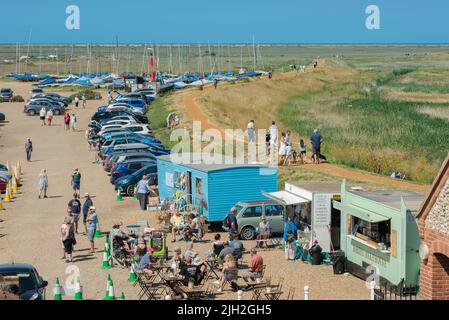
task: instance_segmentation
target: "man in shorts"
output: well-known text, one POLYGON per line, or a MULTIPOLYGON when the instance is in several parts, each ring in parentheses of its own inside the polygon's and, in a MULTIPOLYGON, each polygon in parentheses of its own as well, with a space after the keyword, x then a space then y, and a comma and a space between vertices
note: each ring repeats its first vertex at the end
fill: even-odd
POLYGON ((89 208, 93 206, 93 201, 92 201, 90 196, 89 193, 86 193, 84 197, 85 199, 85 201, 82 208, 83 218, 83 223, 85 228, 85 232, 86 236, 88 232, 87 229, 87 216, 89 209, 89 208))
POLYGON ((74 191, 74 193, 78 195, 79 198, 80 194, 80 188, 81 174, 78 169, 75 169, 74 173, 72 174, 71 181, 72 187, 74 191))
POLYGON ((86 217, 87 225, 87 235, 88 239, 90 242, 90 252, 92 255, 95 251, 94 250, 94 241, 96 229, 98 222, 98 218, 96 212, 96 208, 92 205, 88 210, 87 219, 86 217))
POLYGON ((78 222, 80 218, 81 208, 81 203, 78 199, 78 195, 75 193, 73 199, 69 201, 68 206, 71 210, 71 214, 73 218, 74 227, 75 229, 75 233, 78 234, 78 222))
POLYGON ((244 273, 243 273, 242 277, 244 281, 248 284, 248 280, 250 280, 254 281, 258 279, 262 278, 263 264, 263 258, 257 253, 257 249, 253 248, 252 250, 251 248, 251 258, 250 262, 249 271, 244 273))
POLYGON ((312 144, 314 161, 317 165, 318 164, 320 163, 320 159, 321 153, 320 155, 321 144, 323 140, 322 136, 321 135, 318 130, 319 129, 315 129, 313 133, 310 137, 311 144, 312 144))

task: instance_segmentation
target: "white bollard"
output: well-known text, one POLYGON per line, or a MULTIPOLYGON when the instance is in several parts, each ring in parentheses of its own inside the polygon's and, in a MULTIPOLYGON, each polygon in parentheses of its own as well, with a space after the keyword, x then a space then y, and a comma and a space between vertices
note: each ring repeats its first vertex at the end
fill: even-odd
POLYGON ((238 290, 237 293, 237 300, 243 300, 243 291, 242 290, 238 290))
POLYGON ((370 282, 370 298, 371 300, 375 300, 375 291, 376 283, 374 280, 370 282))
POLYGON ((307 285, 305 286, 304 287, 304 300, 309 300, 309 286, 307 285))

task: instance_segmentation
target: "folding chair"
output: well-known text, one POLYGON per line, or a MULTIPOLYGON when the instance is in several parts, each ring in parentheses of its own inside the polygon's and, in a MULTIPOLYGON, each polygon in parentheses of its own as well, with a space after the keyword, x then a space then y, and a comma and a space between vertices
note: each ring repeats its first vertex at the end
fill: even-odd
POLYGON ((282 289, 282 288, 284 281, 284 277, 280 277, 277 285, 275 285, 272 287, 279 291, 283 290, 282 289))
POLYGON ((209 284, 206 289, 204 293, 204 299, 207 300, 215 300, 215 291, 214 286, 213 286, 209 284))
POLYGON ((232 268, 224 270, 224 275, 223 275, 226 279, 223 286, 223 291, 228 283, 230 285, 232 281, 237 281, 238 279, 238 273, 239 269, 237 268, 232 268))
POLYGON ((294 296, 296 289, 295 287, 290 287, 288 293, 286 301, 287 300, 293 300, 294 298, 294 296))
POLYGON ((253 290, 253 294, 251 300, 263 300, 262 293, 264 289, 262 289, 258 288, 260 289, 255 289, 253 290))

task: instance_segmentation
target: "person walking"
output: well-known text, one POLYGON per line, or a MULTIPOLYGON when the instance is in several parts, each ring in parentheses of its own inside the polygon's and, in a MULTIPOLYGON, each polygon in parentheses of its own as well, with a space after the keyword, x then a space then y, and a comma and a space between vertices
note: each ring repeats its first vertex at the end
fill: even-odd
POLYGON ((25 143, 25 149, 28 163, 29 162, 31 162, 31 157, 33 150, 33 144, 30 138, 27 138, 27 141, 25 143))
POLYGON ((41 126, 45 126, 46 125, 45 121, 46 115, 46 111, 45 107, 42 107, 40 110, 39 114, 41 123, 41 126))
POLYGON ((46 169, 42 169, 40 175, 39 173, 38 182, 38 186, 39 192, 38 199, 42 199, 41 198, 43 192, 43 198, 47 198, 48 179, 48 175, 47 174, 46 169))
POLYGON ((78 96, 75 96, 75 100, 74 98, 75 103, 75 107, 78 108, 79 104, 79 100, 78 96))
POLYGON ((90 253, 93 254, 95 253, 94 242, 95 235, 96 229, 98 222, 98 218, 96 212, 96 208, 92 205, 88 210, 86 221, 87 221, 87 235, 88 239, 90 242, 90 253))
POLYGON ((269 146, 270 148, 269 153, 271 157, 271 163, 274 163, 277 146, 278 134, 278 129, 276 125, 275 121, 272 121, 272 124, 270 128, 269 127, 270 142, 269 146))
POLYGON ((65 131, 70 130, 70 120, 71 118, 69 113, 66 113, 64 116, 63 121, 64 119, 65 130, 67 130, 65 131))
POLYGON ((53 118, 53 112, 50 108, 47 112, 46 117, 47 122, 48 126, 52 126, 51 125, 53 118))
POLYGON ((225 217, 223 225, 223 229, 227 231, 229 236, 229 240, 232 240, 233 236, 238 233, 238 227, 237 220, 236 216, 238 212, 236 207, 232 207, 229 214, 225 217))
POLYGON ((85 234, 87 235, 88 234, 87 223, 87 217, 89 209, 89 208, 93 206, 93 202, 89 194, 90 193, 86 193, 84 197, 85 199, 85 201, 82 208, 83 218, 83 222, 85 230, 85 234))
POLYGON ((111 92, 109 90, 107 98, 108 100, 108 104, 110 104, 113 99, 111 92))
POLYGON ((218 79, 214 79, 214 88, 217 89, 218 83, 218 79))
POLYGON ((85 96, 83 94, 82 99, 83 110, 84 108, 85 110, 87 103, 87 101, 85 96))
POLYGON ((81 174, 78 169, 79 168, 76 168, 71 177, 71 184, 74 191, 74 195, 78 195, 78 198, 80 195, 80 190, 81 174))
POLYGON ((147 210, 148 196, 149 192, 148 177, 147 175, 144 175, 142 179, 138 182, 135 192, 137 195, 140 205, 141 210, 145 211, 147 210))
POLYGON ((319 129, 314 129, 314 130, 311 136, 310 135, 310 140, 312 147, 313 151, 312 156, 315 164, 320 164, 320 160, 321 154, 320 152, 321 146, 323 139, 321 135, 318 130, 319 129))
POLYGON ((76 131, 76 127, 77 119, 75 114, 71 114, 73 115, 70 118, 70 128, 73 130, 71 131, 76 131))
POLYGON ((61 227, 61 238, 63 243, 65 254, 66 254, 68 258, 65 263, 73 262, 73 248, 76 243, 75 235, 74 232, 72 224, 73 219, 69 216, 65 216, 64 222, 61 227))
POLYGON ((248 139, 249 143, 254 143, 256 142, 255 133, 254 124, 254 120, 250 120, 250 121, 247 125, 247 129, 248 139))
POLYGON ((80 218, 81 208, 81 201, 80 203, 78 194, 75 193, 73 199, 69 201, 68 206, 71 210, 72 214, 74 227, 75 229, 75 233, 78 234, 78 223, 80 218))

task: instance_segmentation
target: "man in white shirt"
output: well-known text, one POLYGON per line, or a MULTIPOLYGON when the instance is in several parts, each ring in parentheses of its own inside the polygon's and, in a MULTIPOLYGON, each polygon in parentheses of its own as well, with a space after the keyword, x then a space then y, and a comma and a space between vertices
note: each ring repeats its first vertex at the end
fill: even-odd
POLYGON ((135 192, 139 201, 141 210, 146 211, 147 209, 148 197, 149 191, 148 180, 148 176, 144 175, 142 179, 138 183, 136 187, 136 191, 135 192))
POLYGON ((248 139, 249 143, 255 143, 255 135, 254 124, 254 120, 252 120, 248 123, 247 128, 248 139))

